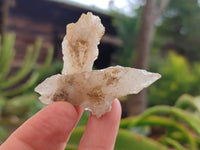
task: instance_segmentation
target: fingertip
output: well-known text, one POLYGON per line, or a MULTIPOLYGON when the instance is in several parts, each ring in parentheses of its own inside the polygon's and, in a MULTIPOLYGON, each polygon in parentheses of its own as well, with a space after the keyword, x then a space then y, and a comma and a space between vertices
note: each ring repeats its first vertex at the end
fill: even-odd
POLYGON ((97 149, 99 148, 107 150, 108 149, 113 149, 115 142, 116 136, 118 131, 120 119, 121 117, 121 105, 119 101, 120 100, 115 99, 112 104, 112 108, 110 112, 108 112, 99 118, 93 115, 90 115, 86 129, 80 143, 79 148, 80 149, 97 149))
POLYGON ((96 118, 96 116, 92 115, 90 116, 95 118, 99 120, 105 120, 103 121, 108 120, 111 122, 116 122, 120 120, 121 119, 121 115, 122 111, 120 101, 118 99, 114 99, 112 103, 112 107, 110 111, 106 113, 99 118, 96 118))
MULTIPOLYGON (((59 101, 61 102, 55 102, 47 106, 42 110, 38 113, 44 113, 43 115, 45 115, 49 116, 49 114, 51 114, 53 118, 54 117, 58 119, 65 119, 62 121, 66 121, 71 120, 72 123, 76 123, 77 119, 78 118, 79 118, 83 111, 80 107, 76 106, 74 106, 71 104, 67 102, 63 102, 59 101)), ((37 114, 39 115, 41 114, 37 114)))
POLYGON ((73 105, 67 102, 55 102, 47 106, 39 112, 38 116, 39 115, 42 113, 44 113, 44 115, 46 114, 47 116, 50 112, 51 115, 55 115, 55 116, 63 118, 67 118, 76 119, 78 117, 79 109, 74 107, 73 105))
POLYGON ((120 118, 118 116, 122 117, 121 116, 122 111, 121 107, 121 104, 119 100, 118 99, 114 99, 112 104, 112 108, 110 112, 109 112, 104 115, 108 115, 113 117, 113 115, 117 116, 113 118, 120 118))

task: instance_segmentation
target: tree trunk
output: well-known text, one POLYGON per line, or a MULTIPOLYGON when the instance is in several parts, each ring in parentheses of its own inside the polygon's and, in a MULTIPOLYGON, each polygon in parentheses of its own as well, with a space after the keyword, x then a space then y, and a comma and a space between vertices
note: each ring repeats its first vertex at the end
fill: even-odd
POLYGON ((2 36, 2 40, 6 31, 7 21, 9 9, 9 4, 10 0, 0 0, 0 35, 2 36))
MULTIPOLYGON (((155 22, 158 16, 160 16, 160 15, 167 5, 169 1, 170 0, 163 0, 160 5, 158 9, 157 8, 157 0, 146 0, 146 3, 143 9, 143 11, 141 19, 141 25, 140 30, 138 36, 136 48, 136 59, 133 66, 136 68, 140 69, 144 69, 147 70, 148 68, 149 56, 149 52, 151 47, 151 43, 153 39, 155 24, 155 22)), ((126 103, 126 108, 127 114, 128 116, 140 114, 142 112, 146 109, 147 103, 146 98, 147 100, 147 90, 145 89, 138 94, 134 95, 133 94, 130 98, 126 103)))

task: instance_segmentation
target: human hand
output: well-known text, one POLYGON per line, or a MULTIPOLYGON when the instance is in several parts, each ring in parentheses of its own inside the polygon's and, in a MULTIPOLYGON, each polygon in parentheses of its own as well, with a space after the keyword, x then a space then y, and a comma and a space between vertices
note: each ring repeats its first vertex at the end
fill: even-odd
MULTIPOLYGON (((64 149, 72 131, 81 117, 83 110, 79 107, 75 107, 69 103, 65 102, 56 102, 47 106, 27 121, 20 127, 1 145, 0 150, 64 150, 64 149)), ((104 115, 100 119, 96 118, 96 116, 90 115, 87 125, 79 146, 79 150, 113 150, 114 146, 119 124, 121 115, 121 108, 120 104, 118 100, 114 100, 112 106, 112 110, 104 115)))

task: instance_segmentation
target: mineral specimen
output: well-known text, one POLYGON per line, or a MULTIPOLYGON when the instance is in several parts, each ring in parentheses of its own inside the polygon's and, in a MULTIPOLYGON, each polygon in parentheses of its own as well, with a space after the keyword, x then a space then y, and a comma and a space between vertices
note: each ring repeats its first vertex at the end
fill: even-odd
POLYGON ((100 18, 96 16, 92 15, 92 13, 87 13, 87 15, 83 14, 80 18, 76 24, 72 23, 68 25, 67 26, 67 33, 62 43, 62 50, 63 54, 64 66, 62 72, 62 74, 67 74, 80 73, 86 71, 91 71, 92 69, 93 64, 98 55, 98 51, 97 44, 98 46, 100 40, 104 33, 105 29, 101 22, 100 18))
POLYGON ((109 111, 110 111, 112 102, 114 99, 129 94, 136 94, 144 88, 148 86, 161 77, 161 75, 157 73, 152 73, 142 70, 131 68, 118 66, 114 67, 110 67, 102 70, 96 70, 92 71, 93 62, 97 58, 98 52, 97 45, 104 32, 104 28, 97 16, 92 15, 92 13, 87 13, 87 15, 83 14, 76 24, 69 24, 67 27, 67 33, 64 39, 62 44, 63 50, 63 54, 64 66, 61 74, 54 75, 48 78, 34 89, 41 95, 39 99, 44 103, 47 104, 53 103, 55 101, 67 101, 75 105, 81 106, 83 109, 91 111, 93 115, 99 117, 109 111))

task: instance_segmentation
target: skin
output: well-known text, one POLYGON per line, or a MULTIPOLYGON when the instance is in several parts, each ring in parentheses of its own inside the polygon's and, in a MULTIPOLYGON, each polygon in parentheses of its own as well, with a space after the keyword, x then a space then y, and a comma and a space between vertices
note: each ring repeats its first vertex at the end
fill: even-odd
MULTIPOLYGON (((66 102, 56 102, 47 106, 27 121, 21 126, 1 145, 0 150, 13 150, 11 149, 20 150, 64 150, 64 149, 72 131, 76 125, 82 115, 83 111, 80 107, 76 107, 66 102)), ((119 102, 116 98, 112 104, 112 108, 110 112, 107 113, 100 118, 96 118, 96 116, 90 115, 84 134, 80 142, 79 150, 113 150, 115 142, 121 116, 121 107, 119 102)))

